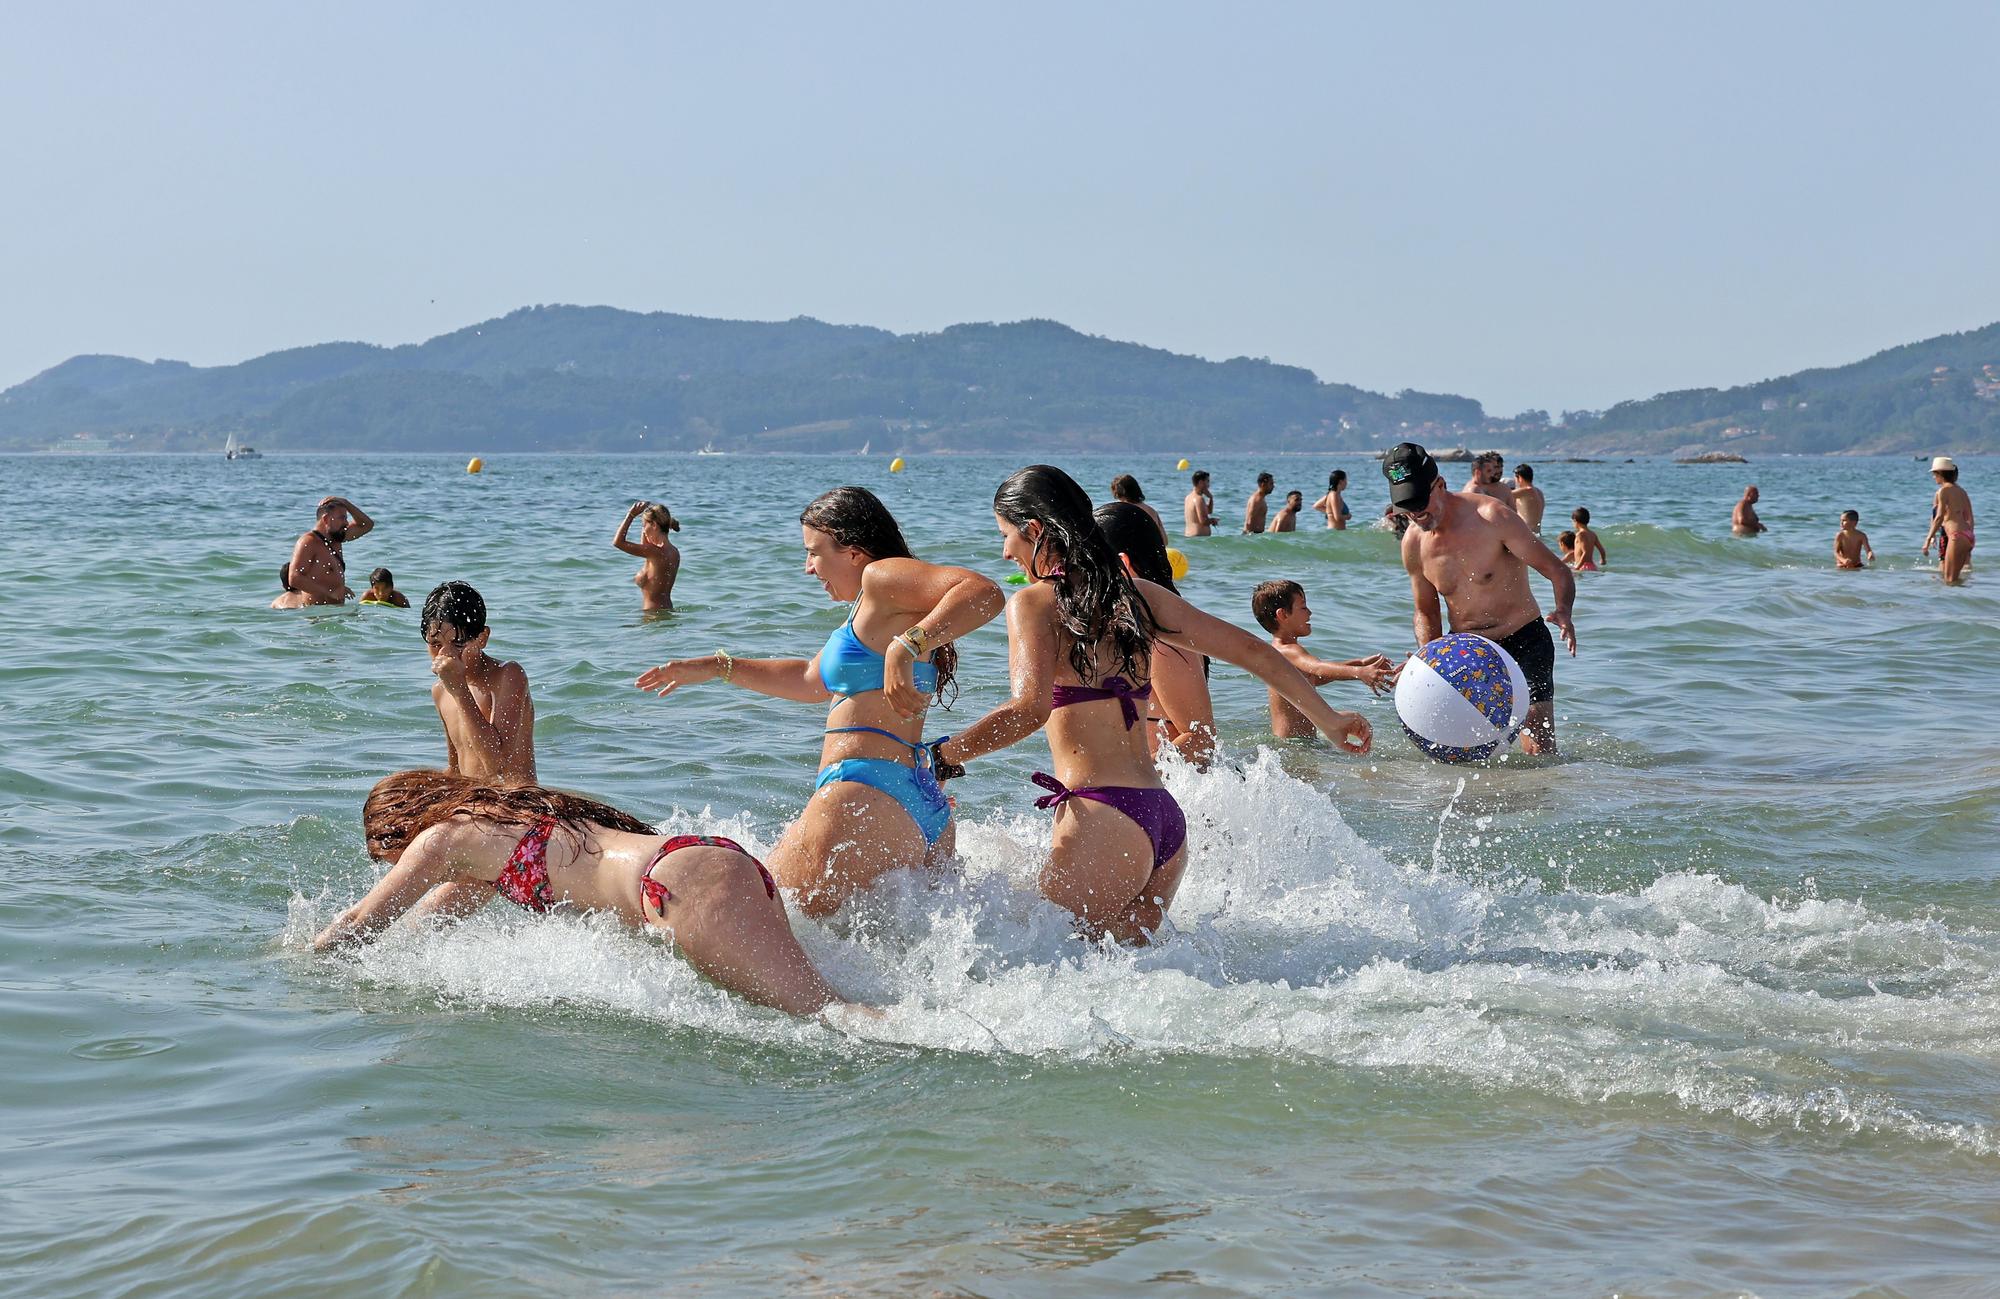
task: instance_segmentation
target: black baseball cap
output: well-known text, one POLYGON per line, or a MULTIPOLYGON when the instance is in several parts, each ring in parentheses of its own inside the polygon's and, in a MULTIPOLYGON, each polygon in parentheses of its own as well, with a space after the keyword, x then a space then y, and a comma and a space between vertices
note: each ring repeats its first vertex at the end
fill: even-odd
POLYGON ((1434 485, 1440 475, 1436 461, 1421 445, 1406 442, 1389 449, 1381 462, 1383 474, 1390 484, 1389 493, 1391 505, 1406 510, 1419 510, 1428 502, 1434 485))

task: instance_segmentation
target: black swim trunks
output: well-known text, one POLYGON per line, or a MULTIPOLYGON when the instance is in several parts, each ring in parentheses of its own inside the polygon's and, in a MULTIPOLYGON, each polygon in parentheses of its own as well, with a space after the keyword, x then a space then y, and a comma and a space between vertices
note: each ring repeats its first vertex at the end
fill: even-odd
POLYGON ((1546 623, 1539 616, 1507 637, 1495 641, 1512 656, 1519 665, 1528 683, 1531 703, 1551 701, 1554 696, 1555 643, 1546 623))

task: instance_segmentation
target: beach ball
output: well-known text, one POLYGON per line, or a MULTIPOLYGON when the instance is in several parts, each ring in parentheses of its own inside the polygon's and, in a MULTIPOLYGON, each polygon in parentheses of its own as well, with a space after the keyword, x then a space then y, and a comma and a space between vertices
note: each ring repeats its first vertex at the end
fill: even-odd
POLYGON ((483 460, 475 456, 467 463, 466 472, 469 474, 477 474, 483 471, 483 460))
POLYGON ((893 459, 889 466, 889 472, 894 473, 899 473, 903 471, 905 467, 905 460, 900 456, 893 459))
POLYGON ((1181 458, 1177 463, 1176 469, 1179 471, 1185 471, 1189 469, 1191 462, 1186 458, 1181 458))
POLYGON ((1188 574, 1190 565, 1188 558, 1182 550, 1169 546, 1165 551, 1169 564, 1172 578, 1177 582, 1185 580, 1188 574))
POLYGON ((1396 710, 1406 733, 1417 747, 1434 759, 1445 762, 1477 761, 1489 757, 1512 741, 1526 722, 1530 691, 1519 665, 1503 648, 1485 637, 1459 632, 1426 643, 1402 669, 1395 691, 1396 710))

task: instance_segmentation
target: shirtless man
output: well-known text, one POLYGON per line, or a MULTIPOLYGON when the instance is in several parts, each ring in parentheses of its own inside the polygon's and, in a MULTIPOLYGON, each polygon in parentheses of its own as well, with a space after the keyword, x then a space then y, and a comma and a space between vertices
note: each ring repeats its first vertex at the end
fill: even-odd
POLYGON ((1257 476, 1256 489, 1247 502, 1243 530, 1243 534, 1259 534, 1265 531, 1266 525, 1268 496, 1274 490, 1275 482, 1273 475, 1265 471, 1257 476))
POLYGON ((1196 471, 1191 478, 1191 488, 1184 500, 1184 537, 1210 536, 1215 523, 1213 498, 1209 491, 1210 475, 1207 471, 1196 471))
POLYGON ((1578 647, 1571 617, 1576 582, 1568 567, 1535 536, 1511 506, 1481 496, 1452 493, 1444 483, 1435 460, 1420 446, 1405 442, 1390 450, 1382 461, 1392 508, 1410 522, 1402 542, 1402 559, 1411 582, 1416 637, 1420 646, 1442 635, 1440 596, 1449 612, 1452 631, 1475 633, 1496 641, 1516 659, 1530 687, 1530 708, 1520 744, 1528 754, 1554 753, 1554 644, 1526 578, 1530 568, 1551 580, 1556 605, 1545 620, 1559 630, 1572 656, 1578 647))
POLYGON ((490 635, 483 598, 467 583, 451 581, 436 587, 427 598, 419 622, 437 682, 431 691, 447 740, 447 771, 477 780, 508 784, 536 783, 533 735, 534 711, 526 673, 517 662, 500 662, 486 653, 490 635))
POLYGON ((1505 460, 1498 451, 1489 451, 1481 454, 1474 462, 1471 476, 1463 494, 1491 497, 1513 506, 1513 490, 1500 482, 1505 460))
POLYGON ((1938 544, 1941 563, 1940 576, 1947 584, 1959 584, 1974 548, 1974 517, 1968 493, 1957 483, 1959 470, 1950 456, 1937 456, 1932 461, 1931 474, 1938 487, 1934 497, 1932 522, 1924 544, 1924 553, 1928 554, 1934 539, 1938 544))
MULTIPOLYGON (((1361 681, 1377 696, 1394 685, 1400 669, 1382 654, 1339 662, 1321 661, 1297 642, 1312 633, 1312 614, 1301 586, 1292 580, 1278 580, 1261 583, 1252 593, 1252 612, 1261 627, 1272 633, 1271 644, 1317 687, 1343 680, 1361 681)), ((1268 692, 1273 735, 1281 739, 1317 737, 1318 730, 1298 709, 1275 691, 1268 692)))
POLYGON ((1285 501, 1271 527, 1271 532, 1293 532, 1297 530, 1297 518, 1304 505, 1302 492, 1294 490, 1288 493, 1285 501))
POLYGON ((278 570, 283 593, 270 604, 272 609, 293 609, 311 606, 342 605, 352 593, 345 580, 344 544, 369 533, 374 525, 372 519, 342 496, 327 496, 318 503, 314 528, 298 537, 290 560, 278 570))
POLYGON ((1769 530, 1761 522, 1754 507, 1760 498, 1758 489, 1754 484, 1747 487, 1742 498, 1735 506, 1732 515, 1732 531, 1736 536, 1753 537, 1769 530))
POLYGON ((1539 534, 1545 509, 1545 497, 1541 489, 1534 486, 1534 471, 1530 465, 1522 464, 1516 466, 1513 472, 1515 481, 1513 493, 1513 506, 1533 532, 1539 534))

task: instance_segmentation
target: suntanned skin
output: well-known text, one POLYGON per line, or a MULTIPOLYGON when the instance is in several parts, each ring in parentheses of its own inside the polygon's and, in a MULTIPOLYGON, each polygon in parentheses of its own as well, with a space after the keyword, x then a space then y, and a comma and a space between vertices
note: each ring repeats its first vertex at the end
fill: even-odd
POLYGON ((269 605, 274 609, 291 609, 323 605, 340 605, 353 595, 339 560, 335 556, 330 538, 344 533, 344 542, 353 542, 373 530, 373 520, 344 497, 328 496, 317 505, 315 528, 297 538, 289 563, 289 579, 292 589, 281 594, 269 605))
MULTIPOLYGON (((903 738, 904 744, 865 731, 824 734, 818 770, 847 758, 883 759, 911 765, 911 744, 920 742, 930 699, 914 686, 914 658, 899 637, 915 626, 924 629, 929 654, 992 620, 1006 603, 996 583, 970 570, 899 557, 877 559, 854 547, 843 547, 827 532, 802 524, 806 574, 817 579, 832 601, 857 601, 852 627, 863 643, 885 655, 884 689, 850 697, 832 695, 820 675, 819 659, 734 659, 728 683, 776 698, 829 704, 825 728, 873 727, 903 738)), ((929 844, 900 803, 887 792, 844 779, 818 788, 765 860, 781 884, 794 890, 802 912, 824 917, 893 868, 945 869, 955 855, 955 822, 949 822, 935 845, 929 844)), ((664 697, 684 685, 719 679, 723 661, 711 656, 667 662, 639 676, 635 685, 664 697)))
POLYGON ((1939 543, 1941 579, 1949 584, 1959 584, 1970 559, 1971 547, 1967 539, 1974 534, 1974 516, 1968 492, 1956 482, 1948 482, 1934 470, 1932 479, 1939 485, 1934 500, 1932 524, 1925 540, 1924 552, 1928 553, 1934 540, 1939 543))
POLYGON ((1513 493, 1513 506, 1533 532, 1540 533, 1546 502, 1544 493, 1530 482, 1522 480, 1517 473, 1513 493))
POLYGON ((1732 531, 1736 536, 1753 537, 1769 530, 1761 522, 1754 507, 1760 498, 1756 485, 1746 487, 1744 495, 1734 508, 1732 514, 1732 531))
POLYGON ((1576 535, 1573 552, 1570 557, 1574 566, 1578 568, 1594 561, 1600 569, 1608 564, 1608 558, 1600 539, 1593 529, 1582 523, 1572 520, 1576 535))
POLYGON ((1302 494, 1295 491, 1288 494, 1286 499, 1271 527, 1271 532, 1293 532, 1297 530, 1297 518, 1303 506, 1302 494))
POLYGON ((401 608, 409 608, 408 598, 390 584, 371 582, 368 593, 364 599, 401 608))
POLYGON ((1256 488, 1246 504, 1245 519, 1242 531, 1245 535, 1265 532, 1269 495, 1274 488, 1274 478, 1268 474, 1261 474, 1258 478, 1256 488))
POLYGON ((1347 522, 1342 513, 1344 502, 1344 488, 1339 489, 1330 487, 1324 495, 1313 503, 1310 508, 1326 517, 1329 530, 1346 530, 1347 522))
POLYGON ((1115 499, 1134 505, 1149 515, 1160 530, 1163 538, 1168 537, 1163 522, 1157 510, 1145 501, 1133 501, 1114 495, 1115 499))
POLYGON ((1206 473, 1196 475, 1191 488, 1184 500, 1184 536, 1190 537, 1211 535, 1215 523, 1213 498, 1208 489, 1209 479, 1206 473))
MULTIPOLYGON (((1316 687, 1339 681, 1361 681, 1377 696, 1393 685, 1401 669, 1381 653, 1361 659, 1333 662, 1319 660, 1297 642, 1312 633, 1312 613, 1303 594, 1294 597, 1290 605, 1276 613, 1277 629, 1271 636, 1271 644, 1316 687)), ((1318 728, 1276 690, 1267 690, 1274 736, 1282 739, 1318 737, 1318 728)))
POLYGON ((1859 570, 1874 562, 1875 556, 1866 534, 1859 529, 1857 521, 1843 518, 1833 543, 1833 551, 1838 569, 1859 570), (1862 562, 1865 551, 1867 563, 1862 562))
POLYGON ((629 540, 629 530, 634 520, 652 504, 643 500, 632 503, 614 536, 613 545, 626 554, 642 558, 645 562, 633 579, 642 596, 642 611, 669 611, 673 608, 671 594, 681 561, 680 551, 672 543, 667 533, 650 521, 643 526, 640 540, 636 543, 629 540))
POLYGON ((1513 505, 1513 490, 1500 482, 1504 461, 1489 453, 1478 458, 1473 465, 1471 476, 1464 490, 1465 494, 1485 496, 1513 505))
MULTIPOLYGON (((1487 498, 1452 493, 1439 479, 1422 511, 1405 511, 1411 523, 1402 540, 1402 561, 1411 581, 1417 644, 1423 645, 1443 634, 1440 598, 1450 613, 1451 629, 1503 640, 1542 615, 1527 581, 1530 569, 1549 579, 1554 589, 1555 608, 1546 616, 1574 657, 1578 644, 1571 616, 1576 580, 1567 565, 1539 539, 1509 505, 1487 498)), ((1556 752, 1552 699, 1531 705, 1521 739, 1523 750, 1531 754, 1556 752)))
POLYGON ((438 679, 431 692, 447 739, 447 771, 494 783, 531 784, 537 781, 533 737, 534 711, 527 675, 518 662, 500 662, 486 653, 491 628, 464 639, 459 629, 441 620, 429 627, 425 640, 432 657, 431 669, 438 679))
MULTIPOLYGON (((554 898, 580 910, 610 912, 627 927, 663 930, 698 972, 745 999, 804 1017, 844 1002, 812 964, 791 930, 782 898, 770 897, 751 857, 725 847, 705 845, 683 847, 645 869, 665 840, 590 824, 581 836, 559 825, 548 841, 546 859, 554 898), (670 892, 662 910, 644 897, 639 881, 642 871, 670 892)), ((360 902, 343 913, 314 940, 316 951, 368 941, 407 912, 426 918, 462 917, 480 909, 496 895, 493 886, 529 825, 461 815, 423 830, 404 848, 384 856, 391 868, 360 902)))

